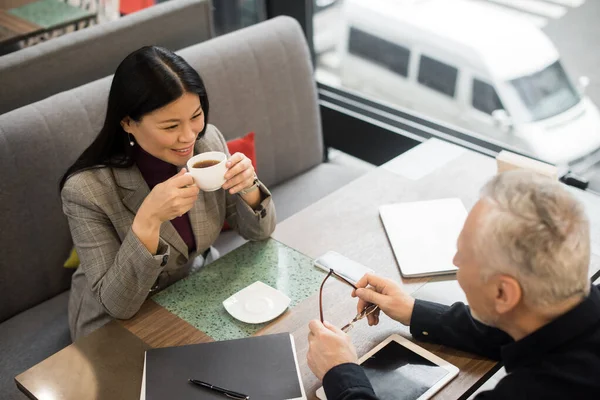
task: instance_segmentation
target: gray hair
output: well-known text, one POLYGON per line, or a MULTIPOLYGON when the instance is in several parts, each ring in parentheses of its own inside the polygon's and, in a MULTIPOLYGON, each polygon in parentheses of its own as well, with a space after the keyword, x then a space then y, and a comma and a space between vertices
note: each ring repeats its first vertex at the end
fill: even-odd
POLYGON ((481 231, 478 235, 478 253, 483 257, 482 274, 485 280, 496 274, 506 274, 512 276, 520 283, 525 303, 536 308, 556 304, 578 294, 587 295, 590 289, 588 274, 590 259, 590 230, 589 221, 581 204, 561 183, 531 171, 515 170, 498 175, 485 185, 481 193, 481 199, 491 206, 482 218, 481 231))

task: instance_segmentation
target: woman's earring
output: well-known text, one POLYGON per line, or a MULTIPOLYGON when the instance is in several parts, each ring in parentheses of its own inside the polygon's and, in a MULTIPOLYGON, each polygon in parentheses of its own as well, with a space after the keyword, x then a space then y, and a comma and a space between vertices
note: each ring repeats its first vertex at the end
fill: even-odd
POLYGON ((132 148, 135 144, 135 143, 132 136, 130 136, 132 135, 128 133, 128 136, 130 140, 129 143, 131 147, 132 145, 132 148))

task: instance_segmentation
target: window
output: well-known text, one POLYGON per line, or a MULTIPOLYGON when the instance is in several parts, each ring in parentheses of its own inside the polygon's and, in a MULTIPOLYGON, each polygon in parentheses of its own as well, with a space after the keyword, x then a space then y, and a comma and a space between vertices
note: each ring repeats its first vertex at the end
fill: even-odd
POLYGON ((539 72, 510 81, 510 82, 516 89, 522 101, 528 109, 528 121, 537 121, 549 118, 564 112, 576 105, 580 100, 580 96, 569 80, 560 62, 556 62, 539 72))
POLYGON ((410 50, 406 48, 375 36, 351 26, 349 38, 349 52, 354 55, 378 64, 396 73, 405 77, 408 75, 408 68, 410 56, 410 50))
POLYGON ((500 110, 504 108, 493 86, 477 79, 473 80, 472 104, 475 109, 491 115, 496 110, 500 110))
POLYGON ((421 56, 419 69, 418 80, 421 84, 448 96, 453 97, 454 98, 458 72, 457 68, 451 66, 431 58, 423 55, 421 56))
MULTIPOLYGON (((256 24, 266 19, 266 12, 264 0, 221 0, 212 2, 214 31, 219 36, 246 27, 256 24)), ((163 2, 168 0, 159 0, 156 2, 163 2)))
MULTIPOLYGON (((452 1, 401 0, 391 1, 356 0, 319 0, 295 1, 265 0, 270 6, 284 4, 301 11, 311 11, 304 4, 314 3, 313 33, 315 74, 322 103, 325 142, 343 146, 360 158, 390 151, 388 142, 372 143, 362 137, 369 134, 367 119, 399 130, 395 133, 412 140, 413 135, 431 138, 431 129, 439 131, 444 139, 450 135, 462 145, 492 155, 504 148, 549 162, 566 161, 582 176, 589 179, 589 188, 600 194, 600 162, 578 162, 580 157, 586 157, 598 149, 597 128, 581 129, 579 118, 588 118, 600 105, 600 85, 588 82, 600 83, 600 54, 593 39, 600 36, 600 26, 597 22, 599 1, 542 0, 538 2, 566 4, 558 22, 540 10, 525 7, 520 3, 532 3, 524 0, 499 1, 504 7, 477 11, 490 0, 461 2, 460 10, 452 1), (468 71, 467 48, 493 43, 495 49, 485 48, 483 57, 493 63, 473 76, 468 71), (505 110, 515 128, 522 129, 523 137, 500 135, 493 128, 492 112, 505 110), (462 99, 472 111, 467 113, 457 104, 445 108, 443 101, 462 99), (537 29, 550 21, 560 24, 560 29, 537 29), (352 124, 363 118, 364 129, 350 132, 352 124), (464 48, 451 46, 452 37, 464 39, 464 48), (516 44, 506 32, 520 31, 516 44), (560 49, 561 63, 551 41, 560 49), (536 121, 545 121, 534 128, 527 125, 536 121), (418 125, 426 127, 425 131, 411 130, 418 125), (425 18, 433 12, 441 18, 425 18), (343 124, 345 137, 337 131, 343 124), (571 132, 582 134, 575 141, 571 132), (447 37, 437 37, 440 32, 447 33, 447 37), (504 79, 490 79, 493 74, 504 79), (548 134, 557 140, 548 141, 548 134), (418 87, 416 91, 408 76, 418 87)), ((368 158, 381 163, 386 158, 368 158)))

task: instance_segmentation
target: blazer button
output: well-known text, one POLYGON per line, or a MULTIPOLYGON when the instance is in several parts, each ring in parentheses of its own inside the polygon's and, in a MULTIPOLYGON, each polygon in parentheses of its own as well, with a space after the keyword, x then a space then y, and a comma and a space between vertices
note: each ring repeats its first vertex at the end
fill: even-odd
POLYGON ((164 255, 162 259, 162 261, 160 265, 161 266, 165 266, 167 264, 168 260, 168 255, 164 255))
POLYGON ((267 214, 267 210, 263 208, 260 213, 261 217, 264 218, 265 218, 267 214))
POLYGON ((154 284, 151 288, 149 292, 152 293, 156 291, 160 288, 159 279, 161 278, 157 278, 154 284))

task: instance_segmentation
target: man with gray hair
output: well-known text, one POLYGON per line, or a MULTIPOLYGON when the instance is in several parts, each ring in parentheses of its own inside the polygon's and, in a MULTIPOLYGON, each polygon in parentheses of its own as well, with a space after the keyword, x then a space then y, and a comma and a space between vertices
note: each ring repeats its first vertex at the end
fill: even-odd
MULTIPOLYGON (((588 276, 590 260, 590 232, 589 223, 582 206, 560 183, 532 172, 520 170, 497 175, 483 188, 481 197, 469 214, 458 240, 454 264, 458 267, 457 280, 466 295, 470 308, 461 302, 448 306, 414 299, 404 292, 399 283, 367 273, 357 284, 352 296, 359 298, 357 308, 360 312, 369 304, 377 304, 382 311, 393 319, 409 326, 413 337, 457 348, 503 362, 508 374, 493 390, 479 393, 475 399, 579 399, 600 398, 600 288, 591 285, 588 276)), ((316 320, 310 322, 308 365, 323 384, 328 400, 378 399, 363 370, 358 366, 356 352, 348 336, 333 325, 316 320)), ((369 325, 378 325, 378 312, 368 316, 369 325)))

